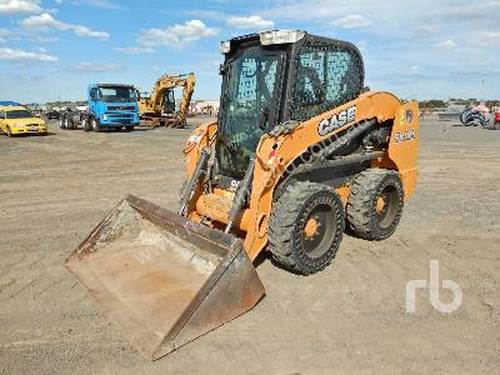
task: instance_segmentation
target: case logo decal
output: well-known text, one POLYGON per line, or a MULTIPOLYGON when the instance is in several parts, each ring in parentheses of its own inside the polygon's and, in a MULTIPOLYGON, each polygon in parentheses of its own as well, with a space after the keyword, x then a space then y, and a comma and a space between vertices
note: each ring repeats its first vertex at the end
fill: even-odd
POLYGON ((341 128, 350 123, 354 122, 356 118, 357 109, 356 105, 338 113, 332 116, 331 118, 322 120, 319 125, 318 132, 320 136, 324 136, 332 132, 341 128))

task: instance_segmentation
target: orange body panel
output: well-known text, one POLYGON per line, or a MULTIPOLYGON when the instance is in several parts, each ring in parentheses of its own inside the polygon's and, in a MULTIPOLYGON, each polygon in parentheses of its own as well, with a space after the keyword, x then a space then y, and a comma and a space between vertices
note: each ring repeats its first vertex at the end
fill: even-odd
MULTIPOLYGON (((351 102, 303 122, 296 126, 291 133, 275 137, 267 134, 262 137, 256 151, 252 190, 249 207, 243 210, 240 221, 235 226, 246 233, 244 240, 245 249, 252 260, 264 249, 268 241, 267 226, 272 207, 274 192, 286 168, 312 146, 352 127, 364 120, 376 119, 379 124, 391 119, 394 123, 388 150, 383 157, 373 162, 373 166, 400 171, 406 199, 410 197, 415 188, 418 171, 417 164, 418 132, 418 106, 414 101, 403 105, 399 99, 390 93, 380 92, 366 92, 351 102), (321 122, 355 106, 355 119, 327 134, 320 136, 319 127, 321 122)), ((215 194, 203 197, 200 190, 192 199, 195 203, 189 213, 190 218, 197 221, 203 216, 227 224, 232 199, 215 194), (219 196, 219 203, 213 202, 219 196)), ((187 171, 188 177, 192 174, 202 150, 214 142, 217 126, 216 122, 198 127, 186 144, 187 171)), ((342 186, 336 189, 345 205, 349 195, 349 186, 342 186)))

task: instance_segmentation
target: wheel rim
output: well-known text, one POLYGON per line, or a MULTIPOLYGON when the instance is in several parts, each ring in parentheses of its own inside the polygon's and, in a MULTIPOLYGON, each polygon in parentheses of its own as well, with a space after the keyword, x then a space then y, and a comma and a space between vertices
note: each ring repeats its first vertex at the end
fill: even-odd
POLYGON ((312 258, 318 258, 325 254, 331 247, 335 238, 336 226, 335 213, 332 206, 325 204, 319 204, 312 209, 303 221, 301 238, 302 246, 306 255, 312 258))
POLYGON ((390 227, 396 218, 398 212, 399 200, 399 195, 397 189, 392 185, 390 186, 386 186, 379 195, 375 198, 374 203, 374 209, 377 221, 380 227, 385 229, 390 227))

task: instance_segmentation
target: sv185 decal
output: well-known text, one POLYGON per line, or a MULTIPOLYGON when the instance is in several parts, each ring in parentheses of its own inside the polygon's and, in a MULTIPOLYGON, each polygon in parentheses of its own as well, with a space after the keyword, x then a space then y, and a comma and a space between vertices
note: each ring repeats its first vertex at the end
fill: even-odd
POLYGON ((414 140, 417 137, 416 132, 414 129, 409 129, 411 130, 396 132, 394 135, 394 142, 397 143, 401 143, 414 140))
POLYGON ((331 118, 322 120, 319 125, 318 132, 320 136, 324 136, 350 123, 355 121, 357 109, 357 107, 353 106, 339 113, 332 116, 331 118))

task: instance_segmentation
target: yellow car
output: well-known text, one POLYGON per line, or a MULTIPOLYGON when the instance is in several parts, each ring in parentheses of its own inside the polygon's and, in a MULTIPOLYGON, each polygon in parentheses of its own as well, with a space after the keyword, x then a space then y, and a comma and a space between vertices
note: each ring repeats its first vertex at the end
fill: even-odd
POLYGON ((48 131, 47 123, 41 119, 34 116, 27 108, 20 106, 0 106, 0 130, 9 136, 21 134, 39 134, 46 135, 48 131))

